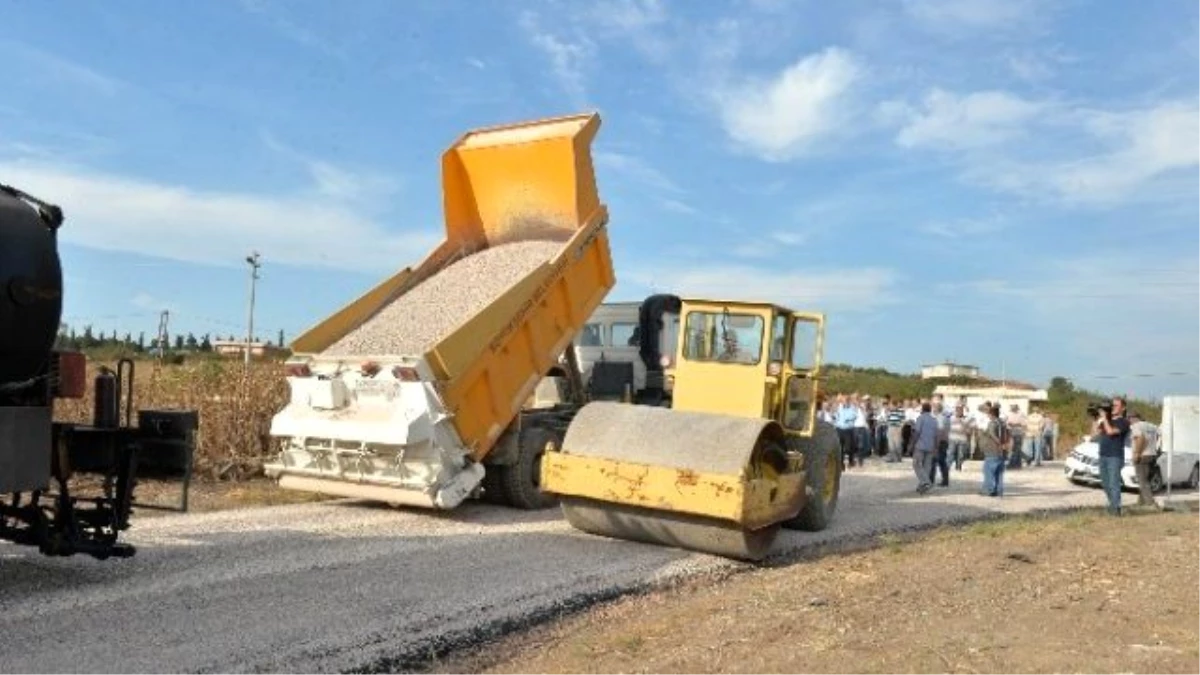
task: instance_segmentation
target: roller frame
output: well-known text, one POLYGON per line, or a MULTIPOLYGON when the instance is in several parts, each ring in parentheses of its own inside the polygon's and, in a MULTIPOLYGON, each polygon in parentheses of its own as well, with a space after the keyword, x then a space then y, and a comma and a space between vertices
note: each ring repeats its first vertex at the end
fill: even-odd
POLYGON ((754 562, 766 555, 783 524, 800 514, 806 499, 803 459, 788 456, 782 428, 772 420, 597 401, 583 407, 571 423, 560 452, 544 456, 542 467, 541 489, 560 497, 563 514, 572 526, 582 531, 614 538, 663 545, 754 562), (772 462, 763 446, 773 444, 780 454, 772 462))

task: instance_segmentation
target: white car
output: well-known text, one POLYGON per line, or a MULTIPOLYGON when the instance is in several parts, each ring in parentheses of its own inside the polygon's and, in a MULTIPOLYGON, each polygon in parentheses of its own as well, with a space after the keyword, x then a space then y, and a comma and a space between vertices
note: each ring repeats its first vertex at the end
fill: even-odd
MULTIPOLYGON (((1200 452, 1175 450, 1170 456, 1165 452, 1159 454, 1155 468, 1150 477, 1152 491, 1157 492, 1165 489, 1168 474, 1173 484, 1186 484, 1192 489, 1196 489, 1200 483, 1200 452)), ((1064 472, 1068 480, 1077 483, 1100 483, 1099 466, 1099 445, 1093 439, 1077 444, 1065 461, 1064 472)), ((1132 462, 1132 443, 1127 443, 1125 450, 1125 463, 1121 470, 1122 487, 1136 491, 1138 485, 1136 470, 1132 462)))

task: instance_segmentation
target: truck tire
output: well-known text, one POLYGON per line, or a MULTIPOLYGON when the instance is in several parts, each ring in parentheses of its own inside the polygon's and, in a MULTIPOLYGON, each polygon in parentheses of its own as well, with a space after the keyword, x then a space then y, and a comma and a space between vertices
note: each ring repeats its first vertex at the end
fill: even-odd
POLYGON ((546 452, 558 452, 561 446, 561 438, 552 430, 544 427, 532 426, 523 430, 519 443, 517 459, 513 464, 497 467, 506 500, 509 505, 515 508, 527 510, 538 510, 555 506, 558 501, 556 497, 540 490, 541 457, 546 452))
POLYGON ((501 505, 507 505, 510 500, 507 490, 507 483, 504 477, 504 466, 484 464, 485 474, 481 484, 482 490, 481 500, 487 503, 501 505))
POLYGON ((839 495, 843 464, 840 443, 833 426, 819 421, 813 437, 804 447, 806 474, 806 504, 797 516, 783 524, 785 528, 809 531, 820 531, 826 529, 832 521, 836 510, 839 495))

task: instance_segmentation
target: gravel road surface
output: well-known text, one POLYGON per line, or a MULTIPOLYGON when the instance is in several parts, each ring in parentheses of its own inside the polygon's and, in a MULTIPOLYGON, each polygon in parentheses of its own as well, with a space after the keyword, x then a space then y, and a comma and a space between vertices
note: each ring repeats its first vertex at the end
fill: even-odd
MULTIPOLYGON (((558 612, 689 574, 740 568, 743 564, 668 548, 600 538, 571 530, 555 509, 533 513, 471 502, 453 513, 405 510, 346 501, 197 514, 140 519, 127 538, 140 548, 136 558, 102 563, 85 558, 51 559, 0 543, 0 670, 7 672, 206 672, 400 670, 415 668, 430 654, 528 625, 558 612)), ((922 496, 915 494, 915 479, 907 463, 852 469, 845 477, 836 523, 824 533, 785 532, 776 543, 774 556, 785 561, 825 544, 885 533, 1030 510, 1104 505, 1102 491, 1068 484, 1059 465, 1008 472, 1004 499, 979 497, 979 462, 953 475, 950 487, 922 496)), ((1176 493, 1175 497, 1195 501, 1196 493, 1176 493)))

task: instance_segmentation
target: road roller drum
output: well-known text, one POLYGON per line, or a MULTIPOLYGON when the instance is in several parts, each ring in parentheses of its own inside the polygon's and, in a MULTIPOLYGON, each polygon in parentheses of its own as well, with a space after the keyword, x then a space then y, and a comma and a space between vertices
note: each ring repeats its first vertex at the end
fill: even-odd
POLYGON ((541 489, 560 496, 565 517, 576 529, 612 537, 673 546, 755 561, 766 555, 782 523, 800 513, 805 494, 803 472, 790 472, 783 429, 773 420, 607 402, 594 402, 584 406, 574 418, 563 441, 561 452, 543 457, 541 489))

